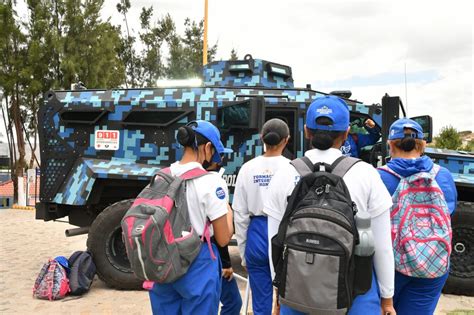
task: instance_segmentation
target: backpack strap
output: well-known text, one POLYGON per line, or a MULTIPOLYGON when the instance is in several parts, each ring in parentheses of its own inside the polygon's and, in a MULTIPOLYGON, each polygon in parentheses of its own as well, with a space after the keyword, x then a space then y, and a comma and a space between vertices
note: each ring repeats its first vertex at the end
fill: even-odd
POLYGON ((157 176, 158 175, 163 178, 169 182, 172 182, 174 178, 173 177, 171 174, 170 166, 166 168, 160 169, 158 172, 154 173, 150 181, 149 187, 153 186, 157 176))
POLYGON ((212 260, 216 260, 217 258, 214 253, 212 248, 210 232, 210 226, 211 224, 209 220, 206 220, 206 223, 204 228, 203 233, 201 237, 201 241, 203 241, 205 240, 208 246, 208 249, 210 253, 212 260))
POLYGON ((301 157, 303 158, 298 158, 291 161, 290 164, 292 164, 300 175, 302 177, 311 173, 313 173, 314 169, 314 166, 310 159, 306 156, 301 157))
POLYGON ((430 174, 433 178, 434 179, 437 175, 441 168, 439 165, 435 164, 433 164, 433 166, 429 173, 430 173, 430 174))
MULTIPOLYGON (((209 172, 201 168, 197 167, 197 168, 192 169, 182 174, 182 175, 178 177, 183 181, 191 180, 197 178, 207 175, 209 172)), ((206 241, 212 260, 216 260, 217 258, 213 251, 211 241, 210 230, 210 226, 211 224, 209 220, 206 220, 205 226, 201 237, 201 241, 206 241)), ((173 186, 174 182, 172 185, 173 186)))
POLYGON ((159 170, 162 172, 166 174, 171 175, 171 169, 170 167, 166 167, 166 168, 159 170))
POLYGON ((208 174, 208 171, 205 170, 201 168, 197 167, 197 168, 192 169, 184 173, 180 176, 179 177, 184 180, 189 180, 197 178, 208 174))
POLYGON ((173 182, 170 185, 167 195, 174 200, 177 192, 183 181, 191 180, 208 174, 209 173, 205 170, 201 168, 197 167, 197 168, 192 169, 175 178, 173 182))
POLYGON ((169 182, 170 186, 167 194, 173 201, 175 197, 178 190, 181 185, 182 181, 194 179, 208 174, 208 172, 198 167, 190 170, 177 177, 172 177, 170 167, 167 167, 158 171, 152 178, 150 182, 150 186, 153 186, 157 176, 158 175, 169 182))
POLYGON ((403 177, 397 173, 390 168, 386 165, 385 165, 381 167, 376 168, 379 170, 382 170, 400 179, 403 177))
POLYGON ((341 156, 335 160, 331 166, 332 171, 331 173, 338 176, 342 178, 354 165, 361 161, 360 159, 355 158, 342 155, 343 156, 341 156))

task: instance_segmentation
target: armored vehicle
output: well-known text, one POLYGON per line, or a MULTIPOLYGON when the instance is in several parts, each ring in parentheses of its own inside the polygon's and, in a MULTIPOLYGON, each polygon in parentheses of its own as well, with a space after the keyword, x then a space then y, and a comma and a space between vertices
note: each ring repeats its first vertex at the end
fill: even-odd
MULTIPOLYGON (((176 86, 158 88, 50 91, 46 95, 38 114, 41 155, 41 176, 40 201, 36 206, 36 218, 47 221, 67 217, 70 224, 79 228, 66 230, 67 236, 88 233, 87 245, 93 256, 100 276, 109 286, 125 289, 138 288, 140 284, 131 271, 122 240, 120 221, 136 196, 147 184, 155 172, 180 158, 182 150, 175 139, 177 128, 195 119, 204 119, 213 122, 221 131, 225 146, 232 148, 234 152, 225 158, 225 179, 232 193, 239 169, 243 163, 262 153, 263 149, 258 132, 265 120, 277 117, 284 119, 290 127, 291 139, 284 154, 289 158, 300 157, 309 146, 302 135, 306 109, 315 98, 327 94, 310 89, 309 85, 303 88, 294 87, 292 69, 288 66, 247 56, 243 60, 212 62, 203 67, 203 83, 200 87, 176 86)), ((431 150, 426 153, 452 172, 458 185, 460 202, 454 220, 454 248, 450 282, 452 291, 474 294, 474 199, 474 156, 460 153, 431 150)), ((365 104, 352 99, 349 91, 333 92, 346 99, 351 111, 351 120, 355 128, 361 127, 365 119, 372 118, 381 131, 382 139, 378 144, 362 149, 361 158, 374 165, 381 165, 387 156, 386 137, 389 125, 400 116, 401 103, 399 98, 385 95, 380 104, 365 104)), ((431 139, 431 117, 423 116, 417 118, 427 131, 426 138, 431 139)))

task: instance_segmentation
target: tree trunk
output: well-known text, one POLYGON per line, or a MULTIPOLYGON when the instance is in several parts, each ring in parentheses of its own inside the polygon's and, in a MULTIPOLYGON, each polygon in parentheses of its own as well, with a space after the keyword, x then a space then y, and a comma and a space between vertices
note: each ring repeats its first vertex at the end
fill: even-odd
MULTIPOLYGON (((29 169, 31 169, 35 167, 36 156, 37 142, 37 126, 35 126, 34 135, 34 140, 32 152, 29 164, 29 169)), ((37 166, 39 166, 38 164, 37 166)))
POLYGON ((34 114, 33 119, 32 124, 33 122, 33 128, 34 132, 33 133, 34 137, 34 141, 28 168, 31 169, 35 167, 36 154, 37 144, 37 134, 38 128, 36 114, 37 116, 36 101, 35 97, 34 96, 32 102, 33 116, 34 114))
MULTIPOLYGON (((24 169, 25 164, 26 166, 25 155, 26 155, 25 148, 25 140, 23 135, 23 131, 21 121, 21 115, 19 101, 19 86, 17 83, 16 86, 15 97, 12 97, 12 118, 15 129, 16 136, 17 142, 18 155, 18 159, 15 164, 15 176, 17 179, 21 178, 17 184, 22 184, 23 183, 24 169)), ((24 196, 18 194, 16 200, 20 205, 25 203, 24 196)), ((17 185, 16 189, 18 193, 22 192, 24 188, 17 185)))
MULTIPOLYGON (((14 193, 13 199, 15 203, 18 199, 18 185, 17 178, 15 175, 15 171, 17 162, 17 158, 15 142, 16 141, 14 135, 12 125, 12 106, 8 107, 8 96, 6 96, 7 111, 8 128, 7 133, 9 133, 10 137, 10 170, 11 180, 13 181, 14 193)), ((13 102, 13 95, 10 102, 13 102)))

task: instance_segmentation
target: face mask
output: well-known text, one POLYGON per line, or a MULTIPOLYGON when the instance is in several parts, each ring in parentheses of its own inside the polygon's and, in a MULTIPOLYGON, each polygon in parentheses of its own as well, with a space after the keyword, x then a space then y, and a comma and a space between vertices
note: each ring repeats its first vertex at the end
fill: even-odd
POLYGON ((207 169, 211 167, 211 163, 209 161, 205 160, 206 161, 203 161, 202 166, 205 170, 209 170, 207 169))

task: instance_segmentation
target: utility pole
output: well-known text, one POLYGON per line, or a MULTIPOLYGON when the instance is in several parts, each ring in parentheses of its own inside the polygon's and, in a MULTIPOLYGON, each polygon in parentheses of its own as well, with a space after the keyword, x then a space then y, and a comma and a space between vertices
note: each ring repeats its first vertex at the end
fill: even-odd
POLYGON ((204 8, 204 25, 203 44, 203 65, 205 65, 208 63, 207 58, 207 41, 208 21, 208 0, 203 0, 205 1, 204 8))

